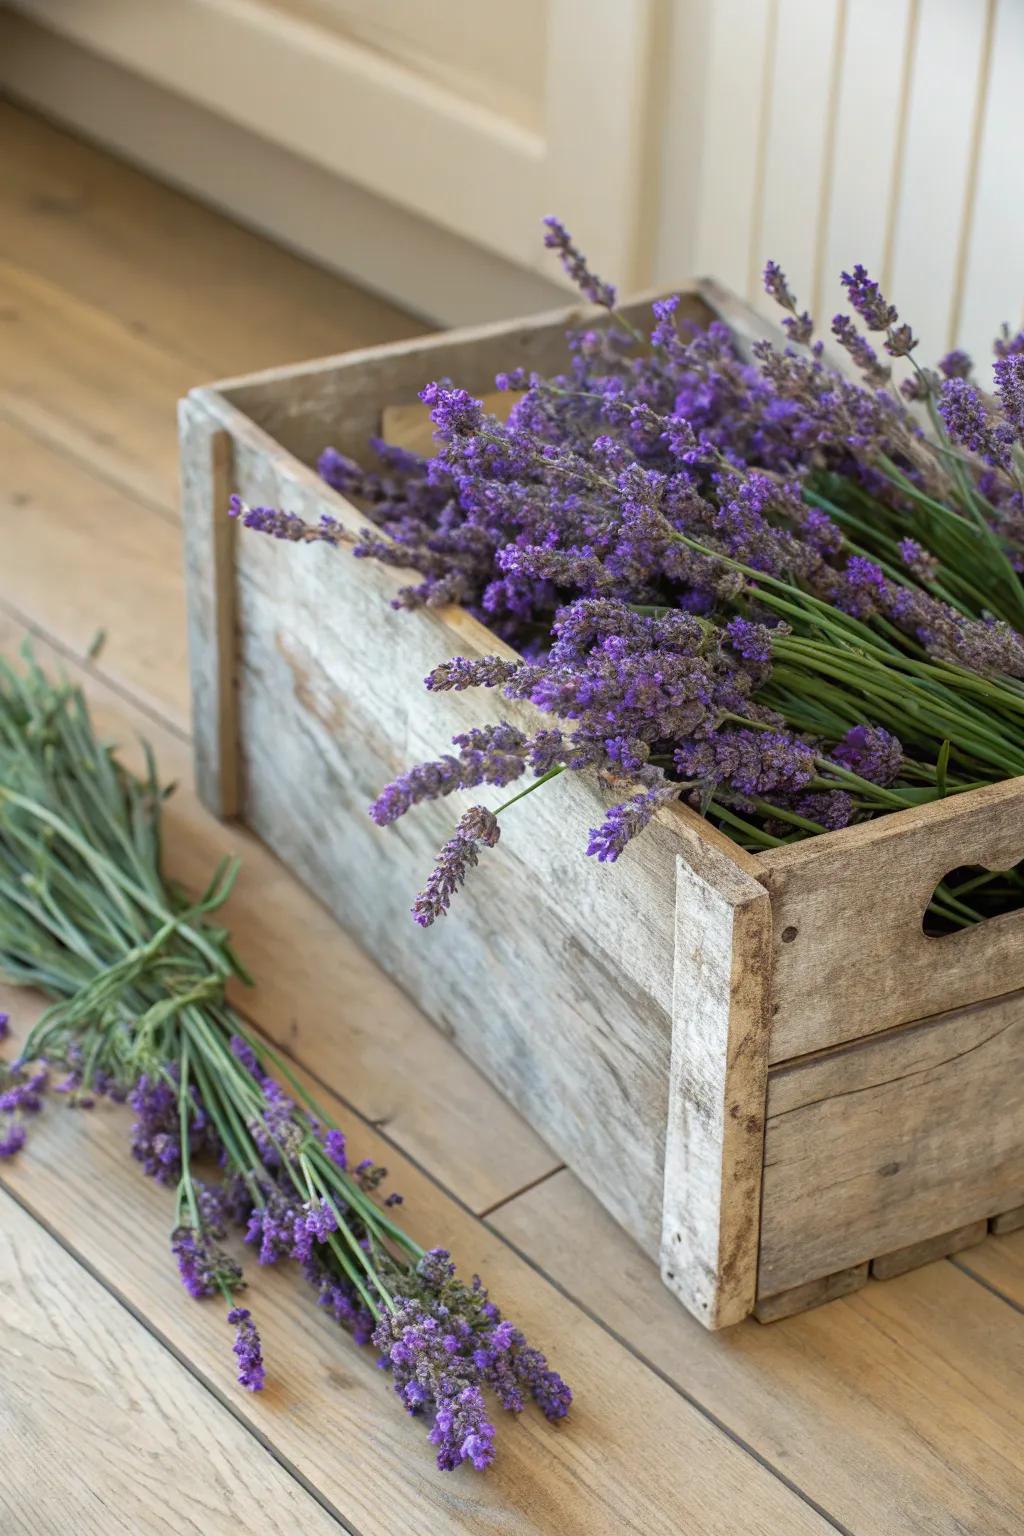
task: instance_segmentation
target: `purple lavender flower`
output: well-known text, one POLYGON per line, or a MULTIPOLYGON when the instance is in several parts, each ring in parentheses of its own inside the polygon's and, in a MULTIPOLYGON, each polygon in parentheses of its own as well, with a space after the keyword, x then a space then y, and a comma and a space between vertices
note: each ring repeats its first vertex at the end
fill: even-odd
POLYGON ((1010 467, 1010 454, 1014 433, 1010 427, 993 422, 989 417, 979 391, 962 378, 956 377, 944 380, 939 390, 938 409, 951 439, 995 466, 1005 469, 1010 467))
POLYGON ((864 265, 856 264, 851 273, 841 273, 841 282, 846 289, 850 302, 869 330, 874 331, 889 331, 898 321, 898 312, 893 306, 889 305, 880 292, 879 285, 871 279, 864 265))
POLYGON ((939 563, 936 557, 928 551, 918 542, 910 538, 904 538, 897 543, 900 558, 910 571, 921 581, 928 582, 933 581, 937 573, 939 563))
POLYGON ((830 585, 828 597, 840 610, 864 620, 881 609, 888 591, 888 586, 884 573, 876 563, 861 555, 853 555, 847 561, 843 572, 836 574, 830 585))
POLYGON ((830 755, 833 759, 864 779, 882 786, 889 785, 898 777, 904 758, 903 746, 895 735, 878 726, 859 725, 850 729, 830 755))
POLYGON ((730 620, 725 627, 731 645, 745 659, 760 663, 769 663, 771 659, 772 631, 767 626, 737 616, 730 620))
POLYGON ((787 794, 803 788, 815 773, 814 750, 809 744, 786 732, 740 728, 721 731, 705 739, 688 742, 675 749, 675 766, 682 777, 712 784, 722 784, 745 797, 759 797, 780 792, 787 794))
POLYGON ((1011 428, 1018 442, 1024 444, 1024 354, 1018 352, 999 357, 993 366, 997 394, 1004 418, 1011 428))
POLYGON ((615 862, 630 841, 647 826, 655 813, 663 805, 679 794, 675 785, 665 785, 647 790, 612 808, 599 828, 591 828, 587 851, 588 855, 594 856, 601 862, 615 862))
POLYGON ((22 1149, 26 1140, 26 1129, 19 1121, 13 1119, 8 1121, 4 1129, 0 1130, 0 1159, 10 1158, 22 1149))
POLYGON ((413 806, 426 799, 433 799, 446 795, 464 787, 464 766, 458 757, 447 755, 440 760, 415 766, 388 785, 370 807, 369 814, 377 825, 384 826, 396 820, 413 806))
POLYGON ((964 351, 959 349, 954 349, 943 356, 938 363, 938 369, 945 378, 968 378, 973 368, 972 358, 964 351))
POLYGON ((790 290, 784 273, 779 265, 773 261, 768 261, 764 269, 763 277, 765 292, 788 312, 782 323, 791 341, 799 345, 809 345, 813 335, 813 320, 808 312, 798 313, 796 299, 790 290))
POLYGON ((473 788, 485 783, 506 786, 526 771, 530 743, 524 734, 503 721, 495 725, 458 735, 452 740, 459 750, 458 756, 447 755, 436 761, 416 765, 387 786, 370 808, 370 816, 380 826, 388 825, 423 800, 437 799, 462 789, 473 788))
POLYGON ((352 536, 334 519, 324 515, 318 525, 307 524, 299 515, 279 508, 250 507, 237 495, 232 495, 229 504, 229 516, 239 519, 246 528, 289 542, 325 542, 335 545, 352 542, 352 536))
POLYGON ((221 1292, 230 1293, 242 1285, 242 1272, 238 1265, 201 1230, 185 1225, 176 1228, 172 1234, 171 1247, 176 1260, 183 1285, 192 1297, 199 1299, 221 1292))
POLYGON ((841 830, 851 822, 855 808, 854 800, 848 792, 842 790, 808 792, 795 800, 793 808, 799 814, 817 823, 827 831, 841 830))
POLYGON ((429 927, 439 917, 447 913, 452 897, 462 886, 470 870, 478 864, 478 845, 493 847, 499 839, 500 829, 493 813, 479 806, 469 808, 460 821, 454 835, 441 849, 437 862, 422 893, 418 896, 412 910, 416 922, 423 927, 429 927))
POLYGON ((317 1200, 307 1202, 295 1217, 292 1236, 292 1256, 302 1262, 311 1259, 315 1242, 324 1243, 338 1228, 337 1219, 329 1203, 317 1200))
POLYGON ((6 1039, 10 1032, 9 1019, 9 1015, 4 1012, 0 1012, 0 1041, 6 1039))
POLYGON ((232 1053, 251 1075, 258 1080, 263 1079, 255 1051, 251 1044, 235 1032, 230 1038, 229 1044, 232 1053))
MULTIPOLYGON (((136 1115, 131 1131, 131 1152, 146 1173, 162 1184, 176 1184, 181 1171, 181 1134, 178 1087, 169 1077, 142 1074, 127 1097, 136 1115)), ((189 1122, 189 1144, 192 1156, 204 1151, 220 1154, 220 1148, 215 1133, 193 1083, 190 1087, 191 1112, 189 1122)))
POLYGON ((538 1352, 492 1303, 477 1276, 468 1287, 457 1279, 447 1251, 438 1248, 424 1255, 407 1283, 412 1291, 397 1298, 396 1311, 383 1313, 372 1337, 381 1354, 380 1365, 392 1374, 394 1388, 410 1414, 430 1420, 429 1440, 438 1448, 438 1466, 448 1471, 466 1460, 481 1469, 492 1460, 494 1431, 487 1417, 482 1387, 491 1387, 506 1411, 521 1412, 527 1397, 532 1397, 550 1420, 565 1417, 572 1400, 572 1392, 538 1352))
POLYGON ((248 1308, 232 1308, 227 1315, 227 1322, 236 1327, 236 1337, 232 1348, 238 1360, 238 1381, 246 1389, 253 1392, 263 1390, 265 1385, 265 1372, 259 1335, 248 1308))
POLYGON ((490 687, 501 686, 514 676, 522 663, 495 656, 478 658, 456 657, 434 668, 425 680, 425 686, 432 691, 461 691, 474 686, 490 687))
POLYGON ((831 330, 833 335, 868 381, 879 387, 887 383, 890 376, 890 369, 880 362, 874 350, 856 329, 849 317, 842 314, 836 314, 832 319, 831 330))
POLYGON ((434 382, 426 386, 420 393, 420 398, 431 408, 430 415, 440 437, 445 441, 469 436, 480 430, 483 423, 482 405, 465 390, 434 382))
POLYGON ((296 1224, 300 1220, 301 1210, 293 1192, 287 1192, 271 1183, 265 1190, 263 1203, 252 1207, 248 1216, 245 1237, 246 1244, 259 1244, 258 1263, 262 1266, 271 1265, 292 1255, 295 1239, 296 1224))
POLYGON ((36 1114, 42 1109, 42 1096, 48 1086, 48 1072, 45 1066, 39 1064, 32 1070, 17 1064, 9 1068, 0 1063, 0 1081, 6 1080, 8 1086, 0 1092, 0 1112, 36 1114))
POLYGON ((335 1165, 343 1170, 347 1169, 346 1137, 340 1129, 332 1128, 327 1131, 324 1138, 324 1147, 328 1156, 335 1165))
POLYGON ((592 273, 587 262, 563 224, 555 216, 548 216, 543 221, 545 228, 544 244, 548 248, 556 251, 566 272, 590 303, 612 309, 616 302, 616 291, 613 286, 602 281, 592 273))

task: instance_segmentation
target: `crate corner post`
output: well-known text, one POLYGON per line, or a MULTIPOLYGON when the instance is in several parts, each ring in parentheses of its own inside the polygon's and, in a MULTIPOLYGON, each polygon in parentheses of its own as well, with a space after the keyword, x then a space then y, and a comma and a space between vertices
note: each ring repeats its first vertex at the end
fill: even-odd
POLYGON ((756 1302, 768 1060, 772 931, 771 902, 765 887, 742 867, 718 855, 698 869, 683 856, 677 859, 673 1016, 661 1254, 662 1280, 702 1324, 713 1331, 739 1322, 753 1311, 756 1302))
POLYGON ((233 476, 233 447, 231 435, 210 407, 211 390, 197 388, 178 403, 181 466, 181 492, 186 577, 188 642, 196 787, 203 804, 222 820, 239 812, 238 735, 235 681, 234 520, 227 514, 233 476))

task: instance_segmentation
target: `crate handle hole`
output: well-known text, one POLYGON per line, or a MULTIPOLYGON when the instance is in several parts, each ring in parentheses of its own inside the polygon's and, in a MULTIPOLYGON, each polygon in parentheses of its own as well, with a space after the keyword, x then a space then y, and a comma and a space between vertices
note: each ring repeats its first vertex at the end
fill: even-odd
POLYGON ((930 938, 942 938, 975 926, 997 916, 1024 909, 1024 859, 1008 869, 996 870, 982 865, 960 866, 952 870, 937 883, 924 913, 922 925, 924 934, 930 938))

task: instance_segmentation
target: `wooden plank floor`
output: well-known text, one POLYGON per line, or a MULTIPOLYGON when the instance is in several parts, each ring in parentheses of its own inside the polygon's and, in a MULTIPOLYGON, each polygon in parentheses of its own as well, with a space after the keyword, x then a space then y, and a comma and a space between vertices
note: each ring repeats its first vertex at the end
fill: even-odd
MULTIPOLYGON (((796 1536, 840 1530, 862 1536, 1018 1536, 1024 1527, 1024 1229, 787 1322, 708 1336, 667 1296, 654 1270, 530 1130, 258 843, 209 817, 191 791, 175 479, 174 398, 202 379, 410 333, 416 323, 8 104, 0 107, 0 648, 10 655, 30 630, 39 656, 83 681, 102 725, 133 756, 142 733, 179 789, 168 812, 167 854, 173 875, 198 888, 223 851, 240 851, 245 867, 227 917, 259 984, 236 999, 256 1026, 284 1045, 331 1099, 359 1148, 388 1162, 416 1236, 450 1245, 463 1268, 478 1272, 577 1388, 571 1420, 554 1431, 532 1414, 500 1425, 499 1460, 488 1476, 436 1473, 420 1429, 403 1417, 371 1359, 328 1323, 287 1273, 253 1270, 250 1296, 265 1336, 271 1387, 255 1398, 234 1388, 229 1332, 217 1307, 196 1306, 182 1292, 167 1251, 168 1199, 126 1157, 127 1112, 103 1105, 89 1116, 51 1107, 21 1158, 0 1166, 0 1530, 12 1533, 244 1531, 479 1533, 796 1536), (97 629, 109 636, 97 660, 88 655, 97 629)), ((27 1028, 40 1001, 0 987, 0 1002, 27 1028)))

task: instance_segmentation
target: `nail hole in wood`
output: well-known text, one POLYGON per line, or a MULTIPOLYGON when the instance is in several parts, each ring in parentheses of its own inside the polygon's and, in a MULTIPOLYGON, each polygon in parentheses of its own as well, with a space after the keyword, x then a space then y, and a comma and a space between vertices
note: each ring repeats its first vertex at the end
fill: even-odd
POLYGON ((798 933, 798 929, 794 926, 787 926, 782 931, 780 940, 784 943, 790 943, 794 941, 798 933))

